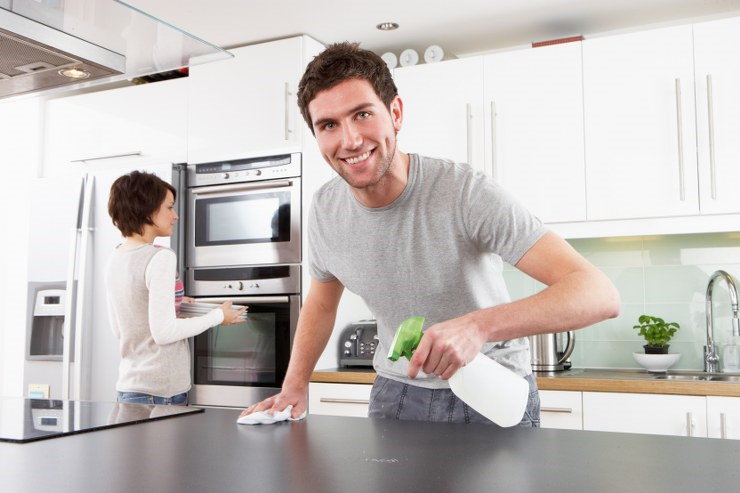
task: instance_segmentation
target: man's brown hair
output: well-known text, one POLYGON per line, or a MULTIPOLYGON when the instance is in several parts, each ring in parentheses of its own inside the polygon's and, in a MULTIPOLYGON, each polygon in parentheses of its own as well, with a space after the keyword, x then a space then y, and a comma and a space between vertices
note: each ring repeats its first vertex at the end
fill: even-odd
POLYGON ((299 85, 298 92, 298 103, 302 116, 313 133, 312 119, 309 113, 308 106, 318 93, 331 88, 342 82, 352 79, 363 79, 368 81, 381 101, 390 109, 390 104, 398 93, 397 89, 386 63, 376 54, 368 50, 359 48, 359 43, 342 42, 330 45, 309 63, 299 85))
POLYGON ((152 216, 157 212, 167 196, 167 191, 171 192, 176 199, 176 191, 174 187, 153 174, 139 171, 134 171, 116 179, 111 188, 108 203, 108 211, 113 223, 126 238, 136 233, 141 235, 145 224, 153 225, 152 216))

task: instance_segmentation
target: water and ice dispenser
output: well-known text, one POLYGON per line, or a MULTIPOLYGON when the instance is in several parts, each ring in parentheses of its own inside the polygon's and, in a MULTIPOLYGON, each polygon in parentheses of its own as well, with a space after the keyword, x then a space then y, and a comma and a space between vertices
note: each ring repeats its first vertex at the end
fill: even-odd
POLYGON ((59 288, 35 289, 35 301, 33 307, 31 329, 28 339, 26 358, 32 360, 61 360, 63 353, 63 336, 65 313, 65 306, 66 290, 59 288))

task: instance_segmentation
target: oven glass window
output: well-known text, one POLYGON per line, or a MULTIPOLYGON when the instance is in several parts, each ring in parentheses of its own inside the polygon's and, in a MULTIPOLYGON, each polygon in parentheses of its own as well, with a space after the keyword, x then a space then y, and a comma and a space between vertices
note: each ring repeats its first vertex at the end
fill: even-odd
POLYGON ((268 304, 250 305, 246 322, 228 326, 217 326, 195 337, 195 383, 202 385, 242 385, 278 387, 282 385, 289 358, 290 346, 290 330, 288 318, 288 303, 268 304))
POLYGON ((236 195, 223 197, 198 199, 195 203, 195 246, 228 245, 290 241, 290 191, 281 191, 236 195))

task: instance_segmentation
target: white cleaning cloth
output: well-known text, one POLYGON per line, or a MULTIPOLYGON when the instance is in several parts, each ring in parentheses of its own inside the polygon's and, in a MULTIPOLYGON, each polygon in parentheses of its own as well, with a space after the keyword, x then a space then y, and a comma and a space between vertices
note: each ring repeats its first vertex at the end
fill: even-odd
POLYGON ((247 424, 251 425, 260 424, 272 424, 278 422, 287 420, 290 421, 294 421, 304 419, 306 415, 306 410, 299 417, 295 418, 291 418, 292 405, 289 405, 282 411, 272 413, 270 410, 255 412, 237 419, 237 424, 247 424))

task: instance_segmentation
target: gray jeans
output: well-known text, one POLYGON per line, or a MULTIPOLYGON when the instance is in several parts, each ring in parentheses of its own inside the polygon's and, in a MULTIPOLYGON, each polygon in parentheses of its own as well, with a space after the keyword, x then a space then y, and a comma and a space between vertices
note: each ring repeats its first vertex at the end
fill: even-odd
MULTIPOLYGON (((450 389, 428 389, 399 382, 378 375, 371 391, 368 416, 372 418, 425 421, 457 423, 484 423, 498 426, 478 413, 454 395, 450 389)), ((524 427, 540 427, 540 401, 535 378, 531 374, 525 377, 529 384, 529 400, 522 420, 517 426, 524 427)))

